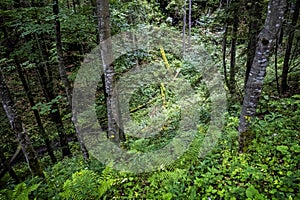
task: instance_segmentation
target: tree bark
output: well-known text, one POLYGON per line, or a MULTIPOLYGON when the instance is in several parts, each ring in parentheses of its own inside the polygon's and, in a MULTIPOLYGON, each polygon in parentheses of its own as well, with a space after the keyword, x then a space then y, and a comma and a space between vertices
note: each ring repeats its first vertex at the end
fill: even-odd
MULTIPOLYGON (((55 125, 58 132, 59 137, 60 141, 60 145, 62 148, 62 155, 65 156, 70 156, 71 152, 68 144, 67 137, 65 133, 65 131, 57 103, 53 103, 51 109, 52 110, 49 115, 51 120, 52 120, 55 125)), ((43 91, 45 97, 47 102, 51 102, 55 97, 53 89, 52 75, 51 70, 48 70, 49 75, 47 76, 42 66, 38 66, 40 67, 37 67, 38 73, 38 77, 42 87, 43 91)))
POLYGON ((16 135, 17 139, 19 143, 22 148, 23 153, 26 159, 28 165, 31 172, 34 176, 39 176, 44 178, 44 175, 42 170, 39 164, 36 153, 32 146, 25 129, 23 126, 20 116, 18 114, 8 88, 1 73, 0 74, 0 89, 2 104, 7 116, 9 119, 10 124, 16 135))
POLYGON ((189 0, 189 7, 188 22, 188 49, 190 49, 191 45, 191 36, 192 20, 192 0, 189 0))
POLYGON ((257 38, 259 33, 261 22, 261 17, 262 13, 261 12, 262 8, 260 5, 260 3, 255 0, 251 0, 250 2, 252 6, 252 7, 250 10, 249 15, 250 19, 249 26, 248 35, 249 33, 248 40, 248 45, 247 50, 248 48, 247 54, 246 71, 245 76, 244 87, 246 87, 246 85, 249 75, 252 63, 254 58, 256 46, 257 38))
POLYGON ((239 22, 237 13, 238 11, 236 3, 232 3, 231 5, 233 8, 233 21, 232 30, 231 49, 231 57, 230 62, 229 81, 229 90, 230 94, 234 95, 236 92, 236 82, 235 78, 236 68, 236 46, 237 38, 238 22, 239 22))
POLYGON ((125 140, 125 136, 123 130, 119 105, 117 96, 113 95, 115 87, 115 74, 114 67, 112 63, 113 59, 112 52, 111 34, 110 25, 110 21, 109 4, 108 0, 97 0, 97 6, 98 24, 100 44, 100 51, 102 64, 104 73, 106 102, 107 108, 108 126, 107 137, 116 143, 120 143, 120 142, 125 140))
POLYGON ((294 37, 295 27, 297 24, 298 19, 299 15, 300 0, 297 0, 296 2, 294 11, 291 24, 291 28, 288 35, 288 40, 286 46, 286 51, 285 53, 283 66, 281 78, 281 92, 282 94, 286 94, 288 89, 288 77, 289 69, 290 59, 293 43, 294 37))
MULTIPOLYGON (((61 31, 59 17, 58 18, 59 11, 58 0, 53 0, 53 13, 55 16, 55 30, 56 46, 58 62, 59 71, 60 77, 64 85, 69 105, 71 108, 72 102, 72 88, 67 76, 65 68, 63 52, 62 47, 61 35, 61 31)), ((70 108, 68 109, 71 110, 70 108)))
POLYGON ((184 0, 185 2, 184 1, 183 13, 184 11, 183 16, 183 30, 182 28, 183 32, 182 39, 182 45, 183 43, 182 49, 183 55, 185 54, 186 50, 186 0, 184 0))
POLYGON ((0 148, 0 158, 1 162, 4 167, 4 169, 8 171, 9 175, 17 182, 15 183, 19 183, 20 181, 20 180, 10 164, 8 163, 6 159, 3 150, 2 152, 2 148, 0 148))
MULTIPOLYGON (((33 112, 39 128, 39 132, 44 140, 44 141, 46 145, 47 151, 51 159, 52 163, 54 163, 57 161, 55 156, 51 147, 51 143, 49 138, 46 133, 41 120, 38 110, 33 110, 33 112)), ((31 107, 34 107, 35 105, 33 96, 25 78, 23 72, 18 62, 16 65, 16 66, 18 73, 24 89, 25 91, 31 107)))
MULTIPOLYGON (((61 34, 60 22, 58 18, 59 11, 58 0, 54 0, 53 7, 53 12, 56 17, 55 21, 55 25, 56 45, 59 71, 60 77, 63 83, 67 97, 68 101, 68 108, 69 114, 70 112, 72 116, 71 119, 73 124, 75 128, 75 130, 81 149, 84 159, 88 159, 89 155, 86 147, 84 144, 82 136, 81 136, 76 128, 75 124, 76 120, 73 115, 72 112, 72 88, 67 76, 67 72, 66 74, 64 59, 62 47, 61 34)), ((75 1, 73 0, 74 10, 75 12, 75 1)))
POLYGON ((256 51, 251 68, 245 90, 245 95, 242 108, 238 130, 239 132, 239 152, 243 152, 247 140, 250 133, 249 127, 251 122, 251 118, 255 115, 258 101, 261 94, 264 79, 270 53, 273 47, 284 18, 284 9, 286 5, 286 0, 270 0, 268 6, 268 11, 263 30, 259 33, 258 40, 256 47, 256 51))

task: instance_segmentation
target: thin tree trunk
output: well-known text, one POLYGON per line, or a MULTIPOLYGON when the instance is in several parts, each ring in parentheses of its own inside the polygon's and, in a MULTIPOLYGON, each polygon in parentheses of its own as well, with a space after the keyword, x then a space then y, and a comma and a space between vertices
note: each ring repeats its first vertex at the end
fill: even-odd
POLYGON ((7 116, 9 119, 10 124, 12 128, 16 134, 17 139, 22 148, 23 153, 26 159, 28 165, 31 172, 34 176, 39 176, 44 178, 44 175, 42 170, 39 164, 36 153, 32 146, 25 129, 23 126, 20 116, 18 114, 8 88, 1 73, 0 74, 0 89, 2 104, 7 116))
POLYGON ((251 132, 249 129, 251 123, 251 119, 255 114, 258 101, 261 94, 264 79, 270 53, 273 47, 284 18, 284 9, 286 5, 286 0, 270 0, 269 2, 267 16, 263 29, 259 35, 254 58, 249 75, 245 91, 245 95, 242 108, 238 130, 239 132, 239 152, 242 153, 245 149, 246 140, 249 139, 251 132))
POLYGON ((223 67, 224 75, 225 83, 227 87, 228 88, 229 88, 229 84, 227 72, 226 61, 226 57, 227 41, 227 36, 228 26, 227 22, 225 22, 224 29, 223 37, 222 46, 222 57, 223 67))
POLYGON ((246 87, 246 85, 249 75, 252 63, 254 58, 256 46, 257 38, 259 33, 260 27, 261 14, 262 7, 261 9, 260 3, 255 0, 251 0, 251 4, 254 5, 251 9, 249 13, 250 19, 248 31, 249 32, 248 41, 248 45, 247 50, 248 50, 247 54, 246 71, 245 76, 244 87, 246 87))
MULTIPOLYGON (((56 17, 55 24, 56 45, 58 61, 58 64, 60 77, 64 85, 68 101, 68 109, 69 113, 72 113, 72 88, 67 76, 67 74, 65 68, 64 58, 63 54, 61 38, 61 33, 60 22, 58 18, 59 11, 58 0, 54 0, 53 8, 53 12, 56 17)), ((88 159, 89 155, 83 140, 82 136, 81 136, 76 128, 75 124, 76 120, 73 115, 74 114, 70 114, 72 115, 71 119, 75 129, 84 159, 88 159)), ((76 2, 73 0, 73 6, 76 2)))
POLYGON ((183 29, 182 33, 183 31, 182 40, 182 45, 183 43, 182 48, 183 55, 185 54, 186 48, 186 0, 184 0, 184 4, 183 13, 184 11, 183 16, 183 29))
POLYGON ((191 16, 192 18, 192 0, 189 0, 189 7, 188 22, 188 27, 189 25, 188 30, 188 49, 190 49, 191 43, 191 35, 192 21, 191 16))
MULTIPOLYGON (((41 120, 38 110, 33 110, 33 112, 39 128, 39 132, 44 140, 44 141, 46 145, 47 151, 51 159, 52 163, 54 163, 57 161, 55 156, 51 147, 51 143, 47 134, 46 133, 41 120)), ((25 78, 23 72, 18 62, 16 65, 16 66, 19 76, 25 91, 31 107, 34 107, 35 105, 33 96, 25 78)))
POLYGON ((280 95, 280 89, 278 75, 278 39, 276 39, 275 46, 275 61, 274 59, 275 72, 276 86, 279 97, 280 95))
MULTIPOLYGON (((63 53, 62 46, 61 37, 61 33, 60 22, 58 17, 59 11, 58 0, 54 0, 53 3, 53 12, 55 16, 55 29, 56 47, 58 60, 58 64, 60 77, 65 87, 67 97, 69 104, 70 108, 72 104, 72 88, 67 76, 65 68, 63 53)), ((68 109, 71 110, 71 108, 68 109)))
POLYGON ((9 163, 8 163, 2 150, 2 148, 0 148, 0 158, 1 162, 4 167, 4 169, 8 171, 9 175, 16 181, 17 184, 18 182, 19 184, 20 180, 15 172, 9 163))
POLYGON ((113 95, 115 87, 115 74, 114 67, 112 63, 113 59, 112 54, 112 49, 110 25, 109 3, 108 0, 97 0, 97 8, 98 22, 100 45, 100 49, 101 59, 103 67, 105 84, 105 92, 107 108, 108 124, 108 129, 107 134, 108 138, 117 143, 120 143, 121 141, 125 141, 125 136, 123 130, 121 118, 119 105, 117 96, 113 95))
POLYGON ((74 13, 76 13, 76 4, 75 0, 72 0, 72 2, 74 13))
MULTIPOLYGON (((62 155, 65 156, 70 156, 71 152, 68 143, 67 138, 63 124, 60 114, 59 108, 57 104, 58 103, 53 103, 51 109, 52 110, 49 115, 51 120, 52 120, 55 125, 57 129, 60 141, 60 145, 62 148, 62 155)), ((47 77, 45 72, 43 68, 42 67, 38 67, 38 76, 47 102, 51 102, 55 97, 53 89, 52 75, 51 70, 48 70, 48 72, 49 76, 47 77)))
POLYGON ((288 77, 289 69, 290 59, 292 48, 294 37, 295 27, 297 23, 299 15, 300 0, 297 0, 295 5, 295 9, 293 15, 291 25, 291 30, 289 31, 287 44, 286 45, 286 51, 285 53, 283 66, 281 78, 281 92, 282 94, 286 94, 287 93, 288 85, 288 77))
MULTIPOLYGON (((236 68, 236 46, 237 38, 238 22, 239 22, 236 8, 234 8, 234 15, 232 31, 231 49, 230 69, 229 74, 229 91, 232 95, 236 93, 236 82, 235 78, 236 68)), ((237 6, 234 4, 230 5, 233 6, 237 6)))

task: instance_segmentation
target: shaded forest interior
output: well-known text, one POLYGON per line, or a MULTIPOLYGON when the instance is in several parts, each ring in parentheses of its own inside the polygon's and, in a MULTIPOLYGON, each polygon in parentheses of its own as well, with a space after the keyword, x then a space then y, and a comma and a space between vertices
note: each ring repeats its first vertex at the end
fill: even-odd
POLYGON ((0 199, 110 199, 114 198, 135 199, 300 199, 300 127, 300 47, 299 14, 300 0, 238 1, 206 0, 138 0, 134 1, 110 0, 51 0, 45 1, 31 0, 1 0, 0 5, 0 90, 2 106, 0 113, 1 134, 0 151, 1 164, 0 173, 0 199), (114 150, 128 151, 127 157, 116 157, 100 160, 98 156, 114 150), (169 145, 171 150, 154 156, 151 161, 144 162, 142 155, 154 154, 169 145), (105 150, 91 147, 104 139, 111 146, 105 150), (92 106, 98 122, 96 126, 85 109, 92 106), (98 136, 90 140, 99 125, 106 138, 98 136), (127 166, 122 166, 123 159, 133 158, 127 166), (92 104, 87 100, 91 95, 94 100, 92 104), (123 54, 115 58, 120 50, 123 54), (100 79, 90 85, 95 78, 100 79), (92 68, 97 64, 101 68, 92 68), (83 78, 89 72, 90 77, 83 78))

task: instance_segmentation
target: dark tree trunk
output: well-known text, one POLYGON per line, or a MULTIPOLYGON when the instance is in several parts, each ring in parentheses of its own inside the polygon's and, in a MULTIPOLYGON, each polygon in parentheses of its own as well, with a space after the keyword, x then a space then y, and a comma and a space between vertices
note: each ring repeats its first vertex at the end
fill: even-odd
MULTIPOLYGON (((56 44, 57 53, 59 70, 60 77, 64 85, 68 101, 68 109, 69 113, 72 113, 72 88, 67 76, 67 74, 65 68, 63 52, 62 47, 61 37, 60 22, 58 18, 59 11, 58 0, 54 0, 53 8, 53 12, 56 17, 55 24, 56 44)), ((84 159, 88 159, 89 155, 85 145, 84 144, 83 139, 79 133, 78 134, 78 130, 76 130, 77 137, 83 154, 84 159)), ((76 119, 72 116, 72 120, 73 126, 76 120, 76 119)), ((74 9, 75 11, 75 1, 73 0, 74 9)), ((76 126, 74 126, 75 128, 76 129, 76 126)))
MULTIPOLYGON (((58 17, 59 11, 58 0, 54 0, 53 3, 53 12, 55 16, 55 29, 56 47, 58 60, 58 64, 60 77, 65 87, 67 97, 69 104, 69 105, 71 108, 72 102, 72 88, 67 76, 65 68, 63 53, 62 46, 61 37, 61 33, 60 22, 58 17)), ((69 109, 70 111, 71 109, 69 107, 69 109)))
MULTIPOLYGON (((38 110, 34 109, 33 112, 39 128, 39 132, 44 140, 44 141, 46 145, 47 151, 51 159, 52 163, 54 163, 57 161, 55 156, 51 147, 51 143, 47 134, 46 133, 41 120, 38 110)), ((33 96, 25 78, 22 70, 20 65, 17 63, 16 65, 19 76, 25 91, 31 107, 34 107, 35 105, 33 96)))
POLYGON ((287 93, 288 87, 288 77, 289 69, 290 59, 293 43, 294 37, 295 27, 297 24, 298 19, 299 15, 300 0, 297 0, 295 6, 295 8, 293 14, 291 25, 291 27, 288 34, 288 40, 286 46, 286 51, 285 53, 283 66, 281 78, 281 93, 283 94, 287 93))
POLYGON ((244 152, 245 148, 246 141, 251 133, 249 129, 251 119, 255 114, 258 101, 261 94, 264 79, 270 53, 273 47, 276 40, 283 21, 284 15, 284 11, 286 4, 286 0, 270 0, 268 7, 268 11, 263 30, 259 34, 255 54, 249 75, 249 76, 245 90, 245 95, 242 108, 238 130, 239 132, 239 152, 244 152))
MULTIPOLYGON (((63 124, 60 114, 59 108, 57 104, 58 103, 53 103, 52 106, 51 110, 52 110, 49 115, 51 120, 52 120, 55 125, 57 129, 60 141, 60 145, 62 148, 62 155, 65 156, 70 156, 71 152, 68 143, 63 124)), ((37 68, 38 70, 38 76, 47 102, 51 102, 55 97, 53 89, 53 85, 52 76, 51 70, 48 70, 48 77, 46 74, 43 68, 41 66, 37 68)))
POLYGON ((224 29, 222 44, 222 56, 223 68, 225 83, 227 87, 228 88, 229 88, 229 84, 227 72, 226 59, 227 42, 227 38, 228 26, 227 22, 225 22, 224 29))
POLYGON ((280 89, 279 85, 278 72, 278 39, 276 39, 275 48, 275 58, 274 62, 275 72, 276 86, 279 97, 280 95, 280 89))
POLYGON ((0 158, 1 162, 4 167, 4 169, 8 171, 9 175, 17 182, 15 183, 19 183, 20 181, 17 175, 9 163, 8 163, 2 150, 2 148, 0 148, 0 158))
POLYGON ((188 22, 188 49, 190 49, 191 45, 191 36, 192 20, 192 0, 189 0, 189 7, 188 22))
POLYGON ((232 28, 232 32, 231 49, 231 56, 230 63, 229 82, 229 90, 230 94, 234 95, 236 92, 236 82, 235 78, 236 68, 236 45, 237 39, 238 21, 239 23, 237 12, 238 12, 237 7, 238 6, 234 3, 230 5, 234 7, 233 9, 234 15, 232 28))
POLYGON ((183 54, 185 54, 186 50, 186 2, 184 2, 184 6, 183 10, 184 8, 183 13, 184 11, 183 16, 183 27, 182 31, 183 29, 182 33, 183 31, 182 40, 182 45, 183 43, 182 50, 183 54))
POLYGON ((19 143, 22 148, 22 150, 28 164, 30 170, 33 175, 37 176, 44 177, 43 171, 42 170, 39 164, 36 153, 32 146, 30 141, 27 135, 27 133, 23 126, 20 116, 17 113, 15 106, 8 88, 5 82, 4 81, 2 74, 0 74, 0 89, 2 104, 7 116, 9 119, 10 124, 12 128, 16 134, 17 139, 19 143))
POLYGON ((261 24, 261 12, 262 8, 260 2, 258 2, 255 0, 250 0, 252 7, 250 10, 249 15, 250 18, 249 27, 248 33, 249 31, 248 42, 248 46, 246 68, 245 79, 244 83, 244 87, 246 87, 246 85, 249 75, 252 63, 254 58, 256 46, 257 39, 259 32, 261 24))
POLYGON ((113 95, 114 91, 113 91, 115 84, 115 74, 114 67, 112 63, 113 59, 112 54, 111 33, 110 26, 110 21, 109 4, 108 0, 97 0, 97 6, 98 24, 100 44, 100 51, 102 64, 104 73, 105 87, 105 92, 107 109, 108 123, 108 129, 107 134, 109 139, 110 139, 116 143, 120 143, 120 142, 125 140, 125 136, 123 130, 121 118, 120 114, 120 110, 117 96, 113 95))

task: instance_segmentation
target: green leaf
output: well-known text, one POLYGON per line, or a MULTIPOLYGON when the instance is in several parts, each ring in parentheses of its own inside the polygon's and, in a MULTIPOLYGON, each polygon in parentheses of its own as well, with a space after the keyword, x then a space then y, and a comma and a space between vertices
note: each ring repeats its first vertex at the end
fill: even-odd
POLYGON ((284 145, 280 145, 275 148, 283 154, 287 154, 288 153, 288 149, 290 149, 286 146, 284 145))
POLYGON ((247 198, 254 199, 259 195, 259 193, 255 188, 253 185, 250 185, 246 190, 246 194, 247 198))

